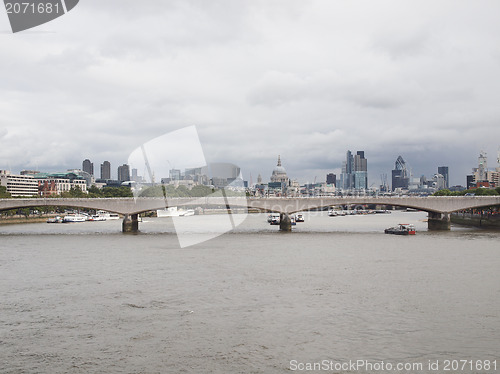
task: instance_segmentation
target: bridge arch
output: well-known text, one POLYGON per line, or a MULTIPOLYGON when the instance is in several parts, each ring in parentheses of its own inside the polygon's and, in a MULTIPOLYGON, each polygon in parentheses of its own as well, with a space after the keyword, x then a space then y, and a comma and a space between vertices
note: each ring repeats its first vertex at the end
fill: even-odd
POLYGON ((493 196, 491 197, 389 197, 336 197, 314 198, 285 198, 249 199, 248 203, 248 207, 258 208, 269 211, 281 212, 292 214, 301 211, 309 211, 315 209, 322 209, 326 207, 350 205, 377 205, 396 206, 415 209, 425 211, 429 213, 449 213, 461 210, 500 205, 500 196, 493 196))
POLYGON ((333 206, 346 205, 366 205, 370 204, 407 207, 428 212, 430 221, 448 221, 447 225, 449 226, 449 214, 454 211, 492 206, 500 206, 500 196, 482 196, 466 197, 462 196, 430 197, 339 197, 291 198, 283 197, 277 198, 217 197, 209 196, 200 198, 71 198, 48 198, 14 199, 0 199, 0 211, 27 207, 50 206, 62 206, 100 210, 121 214, 125 216, 124 223, 129 216, 136 220, 139 213, 165 208, 169 206, 211 205, 226 207, 241 207, 254 208, 263 211, 287 214, 333 206))
MULTIPOLYGON (((41 199, 34 199, 30 201, 27 201, 23 199, 12 199, 12 204, 5 204, 0 207, 0 211, 5 211, 15 209, 29 208, 42 207, 52 206, 59 207, 65 207, 86 209, 105 210, 97 204, 93 204, 89 202, 63 201, 65 202, 57 201, 44 201, 41 199), (40 201, 33 201, 38 200, 40 201)), ((119 214, 124 214, 117 210, 113 209, 105 209, 106 211, 119 214)))

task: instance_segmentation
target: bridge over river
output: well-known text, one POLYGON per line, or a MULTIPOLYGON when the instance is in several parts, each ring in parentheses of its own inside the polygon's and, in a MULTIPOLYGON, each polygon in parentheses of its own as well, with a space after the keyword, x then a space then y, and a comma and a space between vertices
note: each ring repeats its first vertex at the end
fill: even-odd
POLYGON ((261 211, 281 213, 281 229, 287 231, 291 230, 289 215, 298 212, 334 206, 375 205, 397 206, 411 208, 428 212, 428 228, 432 230, 450 230, 450 213, 460 210, 500 205, 500 196, 469 196, 391 197, 364 197, 360 196, 332 197, 275 197, 263 198, 241 197, 214 196, 216 194, 206 197, 192 198, 42 198, 0 199, 0 211, 29 207, 57 206, 103 210, 124 215, 123 228, 125 232, 138 230, 138 214, 145 212, 174 206, 181 207, 218 207, 223 209, 248 208, 257 209, 261 211))

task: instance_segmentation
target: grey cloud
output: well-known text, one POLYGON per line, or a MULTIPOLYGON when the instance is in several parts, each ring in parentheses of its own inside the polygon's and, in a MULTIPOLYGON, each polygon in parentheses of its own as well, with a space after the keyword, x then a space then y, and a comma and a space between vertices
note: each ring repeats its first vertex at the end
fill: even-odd
POLYGON ((268 179, 279 153, 291 176, 309 181, 327 171, 339 169, 347 149, 367 151, 370 178, 377 182, 381 173, 389 173, 399 152, 410 161, 416 173, 428 173, 444 161, 455 169, 467 163, 467 170, 475 164, 478 150, 485 146, 491 155, 498 148, 500 112, 498 108, 498 38, 500 27, 494 15, 499 8, 495 3, 474 4, 447 2, 403 3, 389 0, 385 9, 371 2, 362 3, 363 12, 350 4, 323 0, 313 2, 289 1, 176 0, 167 2, 149 1, 108 1, 86 0, 65 17, 43 27, 52 34, 0 35, 4 47, 0 52, 0 134, 6 142, 1 152, 3 168, 8 157, 18 170, 28 165, 64 169, 79 166, 87 156, 97 164, 107 158, 115 165, 124 162, 130 151, 149 139, 188 125, 197 125, 207 159, 211 161, 233 162, 241 166, 247 179, 251 171, 254 181, 258 173, 268 179), (60 157, 49 157, 55 151, 60 157))
POLYGON ((391 58, 396 59, 413 58, 424 55, 430 52, 431 44, 431 39, 427 31, 428 30, 422 30, 418 33, 408 34, 390 33, 378 38, 374 44, 375 48, 388 54, 391 58))

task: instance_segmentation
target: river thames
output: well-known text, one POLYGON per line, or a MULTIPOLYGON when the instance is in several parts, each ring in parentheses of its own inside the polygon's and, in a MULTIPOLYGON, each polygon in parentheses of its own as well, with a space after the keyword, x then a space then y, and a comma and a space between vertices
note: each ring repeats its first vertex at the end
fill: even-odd
MULTIPOLYGON (((500 232, 453 226, 451 231, 427 232, 426 214, 421 212, 397 212, 376 215, 333 217, 313 212, 305 214, 306 222, 297 224, 291 233, 278 232, 278 228, 267 224, 265 214, 252 214, 234 231, 191 247, 181 248, 169 219, 145 218, 138 235, 121 234, 121 221, 89 222, 70 224, 28 224, 0 226, 0 373, 280 373, 301 372, 316 363, 342 363, 361 360, 374 364, 422 364, 409 372, 446 372, 446 360, 467 361, 457 372, 500 372, 500 232), (418 232, 415 236, 384 235, 383 230, 399 223, 414 223, 418 232), (490 370, 477 370, 476 364, 491 361, 490 370), (438 371, 428 366, 438 362, 438 371)), ((333 366, 308 372, 375 372, 362 367, 337 369, 333 366)), ((184 218, 196 224, 197 216, 184 218)))

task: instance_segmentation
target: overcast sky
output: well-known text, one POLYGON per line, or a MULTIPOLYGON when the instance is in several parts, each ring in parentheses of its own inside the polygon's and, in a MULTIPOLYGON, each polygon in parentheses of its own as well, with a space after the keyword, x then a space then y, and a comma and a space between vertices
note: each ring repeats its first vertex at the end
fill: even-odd
POLYGON ((438 166, 449 165, 451 184, 465 184, 465 176, 476 166, 480 149, 487 151, 489 168, 495 168, 500 136, 500 1, 421 1, 249 0, 81 0, 78 6, 64 16, 33 29, 12 35, 6 12, 0 10, 0 169, 58 171, 80 167, 83 159, 90 158, 98 175, 100 162, 110 160, 114 176, 118 165, 126 162, 129 154, 143 143, 174 130, 196 124, 207 162, 233 162, 241 167, 245 178, 256 180, 259 172, 267 182, 279 154, 290 177, 301 182, 324 179, 327 172, 339 173, 346 151, 364 150, 368 160, 369 184, 380 185, 380 174, 390 174, 398 154, 411 164, 414 176, 433 176, 438 166))

